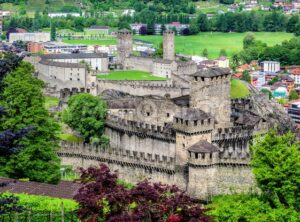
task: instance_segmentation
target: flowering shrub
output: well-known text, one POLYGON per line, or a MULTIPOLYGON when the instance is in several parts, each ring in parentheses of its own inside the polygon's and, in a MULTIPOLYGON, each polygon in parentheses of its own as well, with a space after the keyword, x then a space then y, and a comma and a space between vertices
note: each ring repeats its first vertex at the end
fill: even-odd
POLYGON ((81 180, 82 186, 74 198, 79 204, 78 216, 82 220, 90 222, 102 221, 113 222, 134 222, 145 221, 150 222, 154 221, 161 222, 199 222, 210 221, 210 217, 206 216, 204 210, 188 196, 185 192, 174 186, 165 185, 160 183, 151 183, 146 180, 139 183, 131 189, 127 189, 119 183, 117 174, 113 172, 105 165, 101 163, 100 167, 91 167, 86 170, 81 169, 81 180))

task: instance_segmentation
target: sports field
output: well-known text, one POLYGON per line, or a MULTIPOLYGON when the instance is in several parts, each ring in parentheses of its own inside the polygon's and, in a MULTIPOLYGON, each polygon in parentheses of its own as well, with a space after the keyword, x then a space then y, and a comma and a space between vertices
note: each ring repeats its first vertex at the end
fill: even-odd
POLYGON ((147 81, 156 80, 166 80, 166 78, 154 76, 150 73, 146 72, 133 70, 128 70, 130 71, 112 71, 107 75, 97 75, 98 80, 99 79, 116 80, 149 80, 147 81))
MULTIPOLYGON (((231 56, 235 53, 242 51, 243 39, 246 33, 235 33, 205 32, 197 35, 189 36, 176 36, 176 52, 191 55, 201 55, 204 48, 207 48, 209 56, 209 58, 213 59, 218 57, 221 49, 225 49, 228 55, 231 56)), ((291 39, 294 35, 290 33, 280 32, 256 32, 255 35, 257 40, 261 40, 271 46, 276 44, 280 44, 282 41, 291 39)), ((109 45, 116 44, 116 39, 101 39, 99 40, 63 40, 67 43, 76 44, 80 43, 90 45, 109 45)), ((133 38, 153 42, 157 47, 162 40, 162 36, 136 36, 133 38)))

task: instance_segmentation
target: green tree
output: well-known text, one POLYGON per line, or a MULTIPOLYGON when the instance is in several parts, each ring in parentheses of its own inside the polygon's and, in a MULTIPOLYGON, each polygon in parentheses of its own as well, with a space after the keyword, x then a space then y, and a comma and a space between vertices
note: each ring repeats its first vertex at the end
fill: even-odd
POLYGON ((247 33, 243 40, 243 48, 245 49, 249 47, 254 44, 255 40, 255 37, 253 33, 247 33))
POLYGON ((300 23, 299 21, 295 27, 294 33, 296 36, 300 36, 300 23))
POLYGON ((155 57, 162 58, 163 56, 163 43, 162 41, 159 45, 158 49, 155 51, 154 56, 155 57))
POLYGON ((221 49, 219 53, 219 57, 225 56, 226 57, 227 57, 227 53, 225 49, 221 49))
POLYGON ((50 117, 48 112, 44 106, 45 100, 42 92, 43 86, 43 82, 33 77, 34 68, 31 64, 23 62, 18 68, 5 77, 4 82, 4 89, 0 96, 1 96, 0 105, 4 106, 7 113, 2 119, 2 123, 0 127, 0 131, 11 129, 17 131, 27 126, 34 127, 28 134, 26 138, 22 139, 20 143, 23 147, 22 151, 15 155, 10 159, 9 159, 6 167, 6 171, 9 176, 15 178, 29 178, 30 180, 42 182, 57 183, 60 179, 60 162, 56 152, 58 148, 58 141, 57 134, 59 133, 60 129, 59 125, 50 117))
POLYGON ((207 58, 208 56, 208 51, 206 47, 202 52, 202 56, 207 58))
POLYGON ((197 22, 201 32, 209 31, 210 29, 210 27, 208 19, 206 14, 202 13, 200 13, 197 17, 197 22))
POLYGON ((234 54, 232 57, 232 59, 231 66, 234 71, 236 70, 236 69, 240 64, 240 59, 238 54, 234 54))
POLYGON ((292 15, 288 21, 287 23, 286 30, 287 32, 294 33, 296 30, 296 26, 299 22, 299 16, 297 15, 292 15))
POLYGON ((64 111, 63 116, 63 121, 67 124, 73 129, 80 133, 83 137, 86 143, 91 143, 96 145, 101 144, 108 144, 108 139, 103 135, 104 131, 104 127, 106 115, 106 105, 104 101, 98 97, 93 96, 87 93, 83 93, 81 94, 75 95, 70 98, 68 102, 68 108, 64 111))
POLYGON ((242 77, 241 79, 245 81, 250 83, 251 81, 251 77, 249 73, 249 71, 245 70, 244 72, 243 70, 242 77))
POLYGON ((290 101, 295 100, 299 98, 299 96, 296 90, 291 90, 289 94, 289 99, 290 101))
POLYGON ((300 144, 292 133, 288 133, 284 135, 277 135, 276 131, 272 130, 263 137, 257 137, 253 144, 251 147, 251 165, 259 187, 270 203, 274 206, 278 206, 282 205, 296 210, 300 209, 300 166, 300 144))
POLYGON ((192 19, 190 22, 189 26, 190 30, 190 33, 193 34, 198 34, 200 30, 199 27, 199 26, 196 19, 192 19))
POLYGON ((52 22, 51 25, 50 36, 51 34, 51 41, 55 41, 56 39, 56 26, 54 22, 52 22))

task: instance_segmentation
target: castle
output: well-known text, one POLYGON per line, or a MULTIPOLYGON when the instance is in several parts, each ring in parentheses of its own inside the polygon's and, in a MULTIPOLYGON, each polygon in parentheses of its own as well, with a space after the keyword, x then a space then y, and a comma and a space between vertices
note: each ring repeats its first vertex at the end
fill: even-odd
MULTIPOLYGON (((100 162, 107 163, 111 169, 118 171, 121 178, 133 183, 143 179, 177 185, 194 197, 205 200, 211 196, 233 192, 246 192, 256 188, 255 181, 249 164, 250 158, 249 143, 254 136, 266 132, 268 128, 277 125, 292 124, 288 118, 280 119, 287 116, 280 107, 253 89, 249 98, 231 100, 230 91, 231 69, 215 67, 200 70, 192 61, 180 61, 175 55, 174 33, 170 31, 164 32, 163 58, 140 57, 132 55, 132 34, 127 30, 120 30, 118 34, 118 52, 116 66, 122 69, 144 70, 169 79, 164 81, 126 81, 96 80, 94 92, 107 102, 108 112, 105 127, 105 133, 110 139, 110 147, 96 147, 86 144, 73 144, 63 143, 59 152, 63 164, 78 167, 87 167, 91 165, 96 165, 100 162)), ((70 95, 89 90, 83 87, 79 88, 66 85, 60 92, 61 104, 65 103, 70 95)))

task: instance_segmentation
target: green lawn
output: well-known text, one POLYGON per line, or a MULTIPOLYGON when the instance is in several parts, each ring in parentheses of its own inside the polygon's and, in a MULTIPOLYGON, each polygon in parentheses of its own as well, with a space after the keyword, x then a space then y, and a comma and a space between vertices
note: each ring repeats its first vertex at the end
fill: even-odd
MULTIPOLYGON (((231 33, 209 32, 205 32, 197 35, 189 36, 176 36, 176 52, 185 54, 190 55, 201 55, 204 48, 208 48, 209 58, 212 59, 217 58, 221 49, 225 49, 228 55, 231 56, 235 53, 242 51, 243 39, 246 33, 231 33)), ((261 40, 271 46, 276 44, 280 44, 282 41, 291 39, 294 35, 290 33, 278 32, 273 33, 269 32, 256 32, 255 35, 257 40, 261 40)), ((80 43, 90 45, 109 45, 116 44, 116 39, 101 39, 97 40, 64 40, 64 42, 74 44, 78 44, 80 43)), ((162 40, 162 36, 156 36, 134 36, 135 39, 139 39, 151 42, 158 46, 162 40)))
POLYGON ((132 70, 128 70, 130 71, 112 71, 107 75, 97 75, 98 80, 99 79, 116 80, 166 80, 166 78, 154 76, 147 72, 132 70))
MULTIPOLYGON (((228 55, 231 56, 235 53, 241 51, 243 43, 243 39, 246 33, 225 33, 215 32, 213 33, 209 32, 205 32, 197 35, 191 36, 176 36, 176 52, 191 55, 201 55, 204 48, 208 49, 209 59, 217 58, 219 55, 220 49, 225 49, 228 55)), ((255 35, 256 39, 265 42, 270 46, 281 43, 284 40, 288 40, 292 38, 293 34, 289 33, 279 32, 272 33, 268 32, 256 32, 255 35)), ((162 36, 137 36, 134 38, 152 42, 157 45, 162 41, 162 36)))
POLYGON ((59 98, 55 97, 47 96, 45 96, 45 108, 48 109, 52 107, 58 106, 59 102, 59 98))
POLYGON ((245 97, 249 95, 250 94, 249 90, 245 84, 241 81, 236 79, 232 79, 231 82, 231 98, 234 99, 245 97))
POLYGON ((69 40, 65 39, 64 41, 63 39, 63 42, 71 44, 78 44, 95 45, 115 45, 116 43, 116 39, 107 39, 91 40, 69 40))

